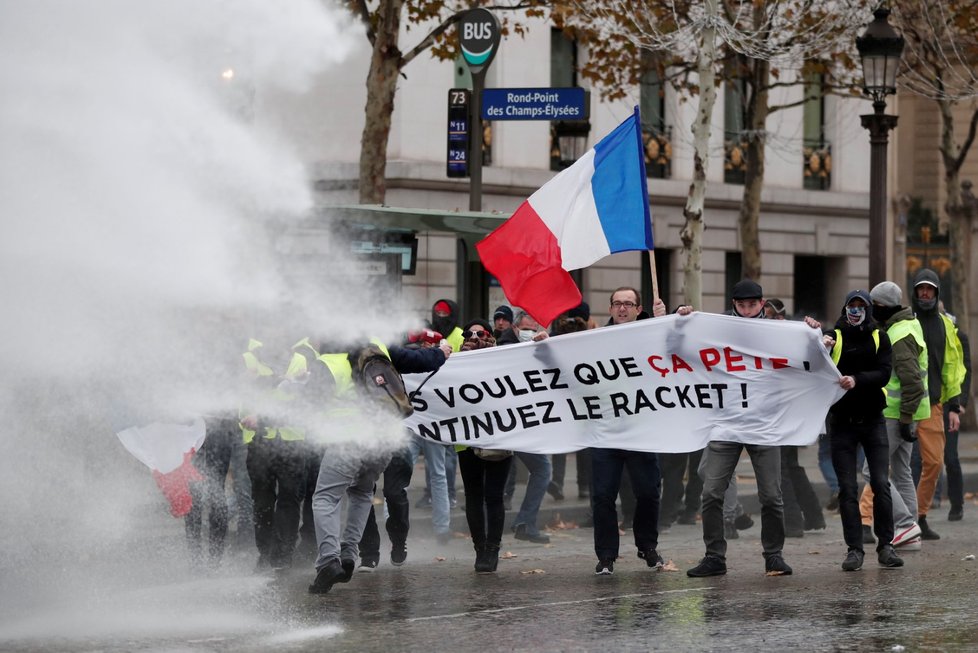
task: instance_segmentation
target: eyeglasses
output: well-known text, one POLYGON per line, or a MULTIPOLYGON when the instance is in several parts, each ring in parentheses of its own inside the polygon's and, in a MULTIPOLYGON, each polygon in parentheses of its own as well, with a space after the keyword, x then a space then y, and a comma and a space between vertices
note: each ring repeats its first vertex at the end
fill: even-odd
POLYGON ((464 339, 468 339, 474 336, 480 339, 485 339, 489 338, 491 334, 487 330, 481 329, 477 331, 468 330, 463 331, 462 335, 464 339))
POLYGON ((639 305, 635 303, 630 301, 612 301, 611 306, 616 309, 623 307, 627 309, 632 309, 639 305))

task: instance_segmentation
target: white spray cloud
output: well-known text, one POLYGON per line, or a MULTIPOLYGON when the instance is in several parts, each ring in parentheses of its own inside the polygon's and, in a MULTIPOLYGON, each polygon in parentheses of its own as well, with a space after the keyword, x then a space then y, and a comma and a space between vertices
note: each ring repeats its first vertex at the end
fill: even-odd
MULTIPOLYGON (((0 410, 5 417, 4 444, 9 454, 0 463, 0 523, 21 525, 0 535, 0 571, 19 558, 70 544, 76 548, 125 538, 126 516, 146 498, 124 490, 127 477, 151 488, 148 472, 127 456, 112 434, 124 427, 232 405, 233 394, 224 382, 224 362, 239 359, 249 328, 276 311, 292 288, 279 277, 269 226, 301 220, 313 204, 307 174, 280 136, 250 118, 255 97, 264 90, 307 91, 319 72, 340 62, 360 34, 347 13, 317 0, 170 0, 166 2, 34 0, 0 5, 0 143, 0 301, 5 317, 0 333, 0 410)), ((325 291, 326 299, 356 296, 349 284, 325 291)), ((318 314, 348 322, 344 312, 319 308, 318 314)), ((303 322, 276 315, 302 337, 303 322)), ((400 328, 388 314, 383 325, 389 336, 400 328)))

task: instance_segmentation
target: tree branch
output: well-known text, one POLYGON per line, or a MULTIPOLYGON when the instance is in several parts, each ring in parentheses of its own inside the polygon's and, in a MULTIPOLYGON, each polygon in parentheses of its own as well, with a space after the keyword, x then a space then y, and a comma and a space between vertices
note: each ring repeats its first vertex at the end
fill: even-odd
POLYGON ((413 48, 401 57, 399 63, 399 69, 401 69, 422 52, 427 49, 433 44, 437 37, 444 33, 453 25, 459 21, 464 12, 457 12, 445 20, 437 27, 433 30, 419 43, 413 48))
POLYGON ((348 4, 352 12, 357 16, 360 21, 366 28, 366 36, 371 46, 375 46, 376 32, 371 20, 369 8, 367 7, 366 0, 349 0, 348 4))
POLYGON ((958 156, 955 161, 955 169, 960 170, 973 143, 976 137, 976 132, 978 132, 978 107, 972 113, 967 136, 961 146, 958 156))

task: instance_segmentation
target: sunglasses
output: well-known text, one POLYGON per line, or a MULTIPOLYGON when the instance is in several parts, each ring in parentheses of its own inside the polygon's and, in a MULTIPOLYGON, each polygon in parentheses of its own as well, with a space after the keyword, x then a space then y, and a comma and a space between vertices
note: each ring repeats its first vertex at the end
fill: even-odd
POLYGON ((491 334, 485 330, 481 330, 475 331, 467 330, 462 333, 463 338, 466 339, 472 338, 474 336, 480 339, 485 339, 489 338, 491 334))

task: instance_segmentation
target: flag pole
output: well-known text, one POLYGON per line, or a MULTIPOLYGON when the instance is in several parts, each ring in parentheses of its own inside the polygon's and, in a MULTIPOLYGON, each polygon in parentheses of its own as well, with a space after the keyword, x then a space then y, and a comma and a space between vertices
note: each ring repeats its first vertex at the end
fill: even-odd
POLYGON ((653 299, 653 304, 660 299, 658 287, 656 265, 654 255, 654 250, 648 250, 648 254, 650 266, 651 280, 653 299))

